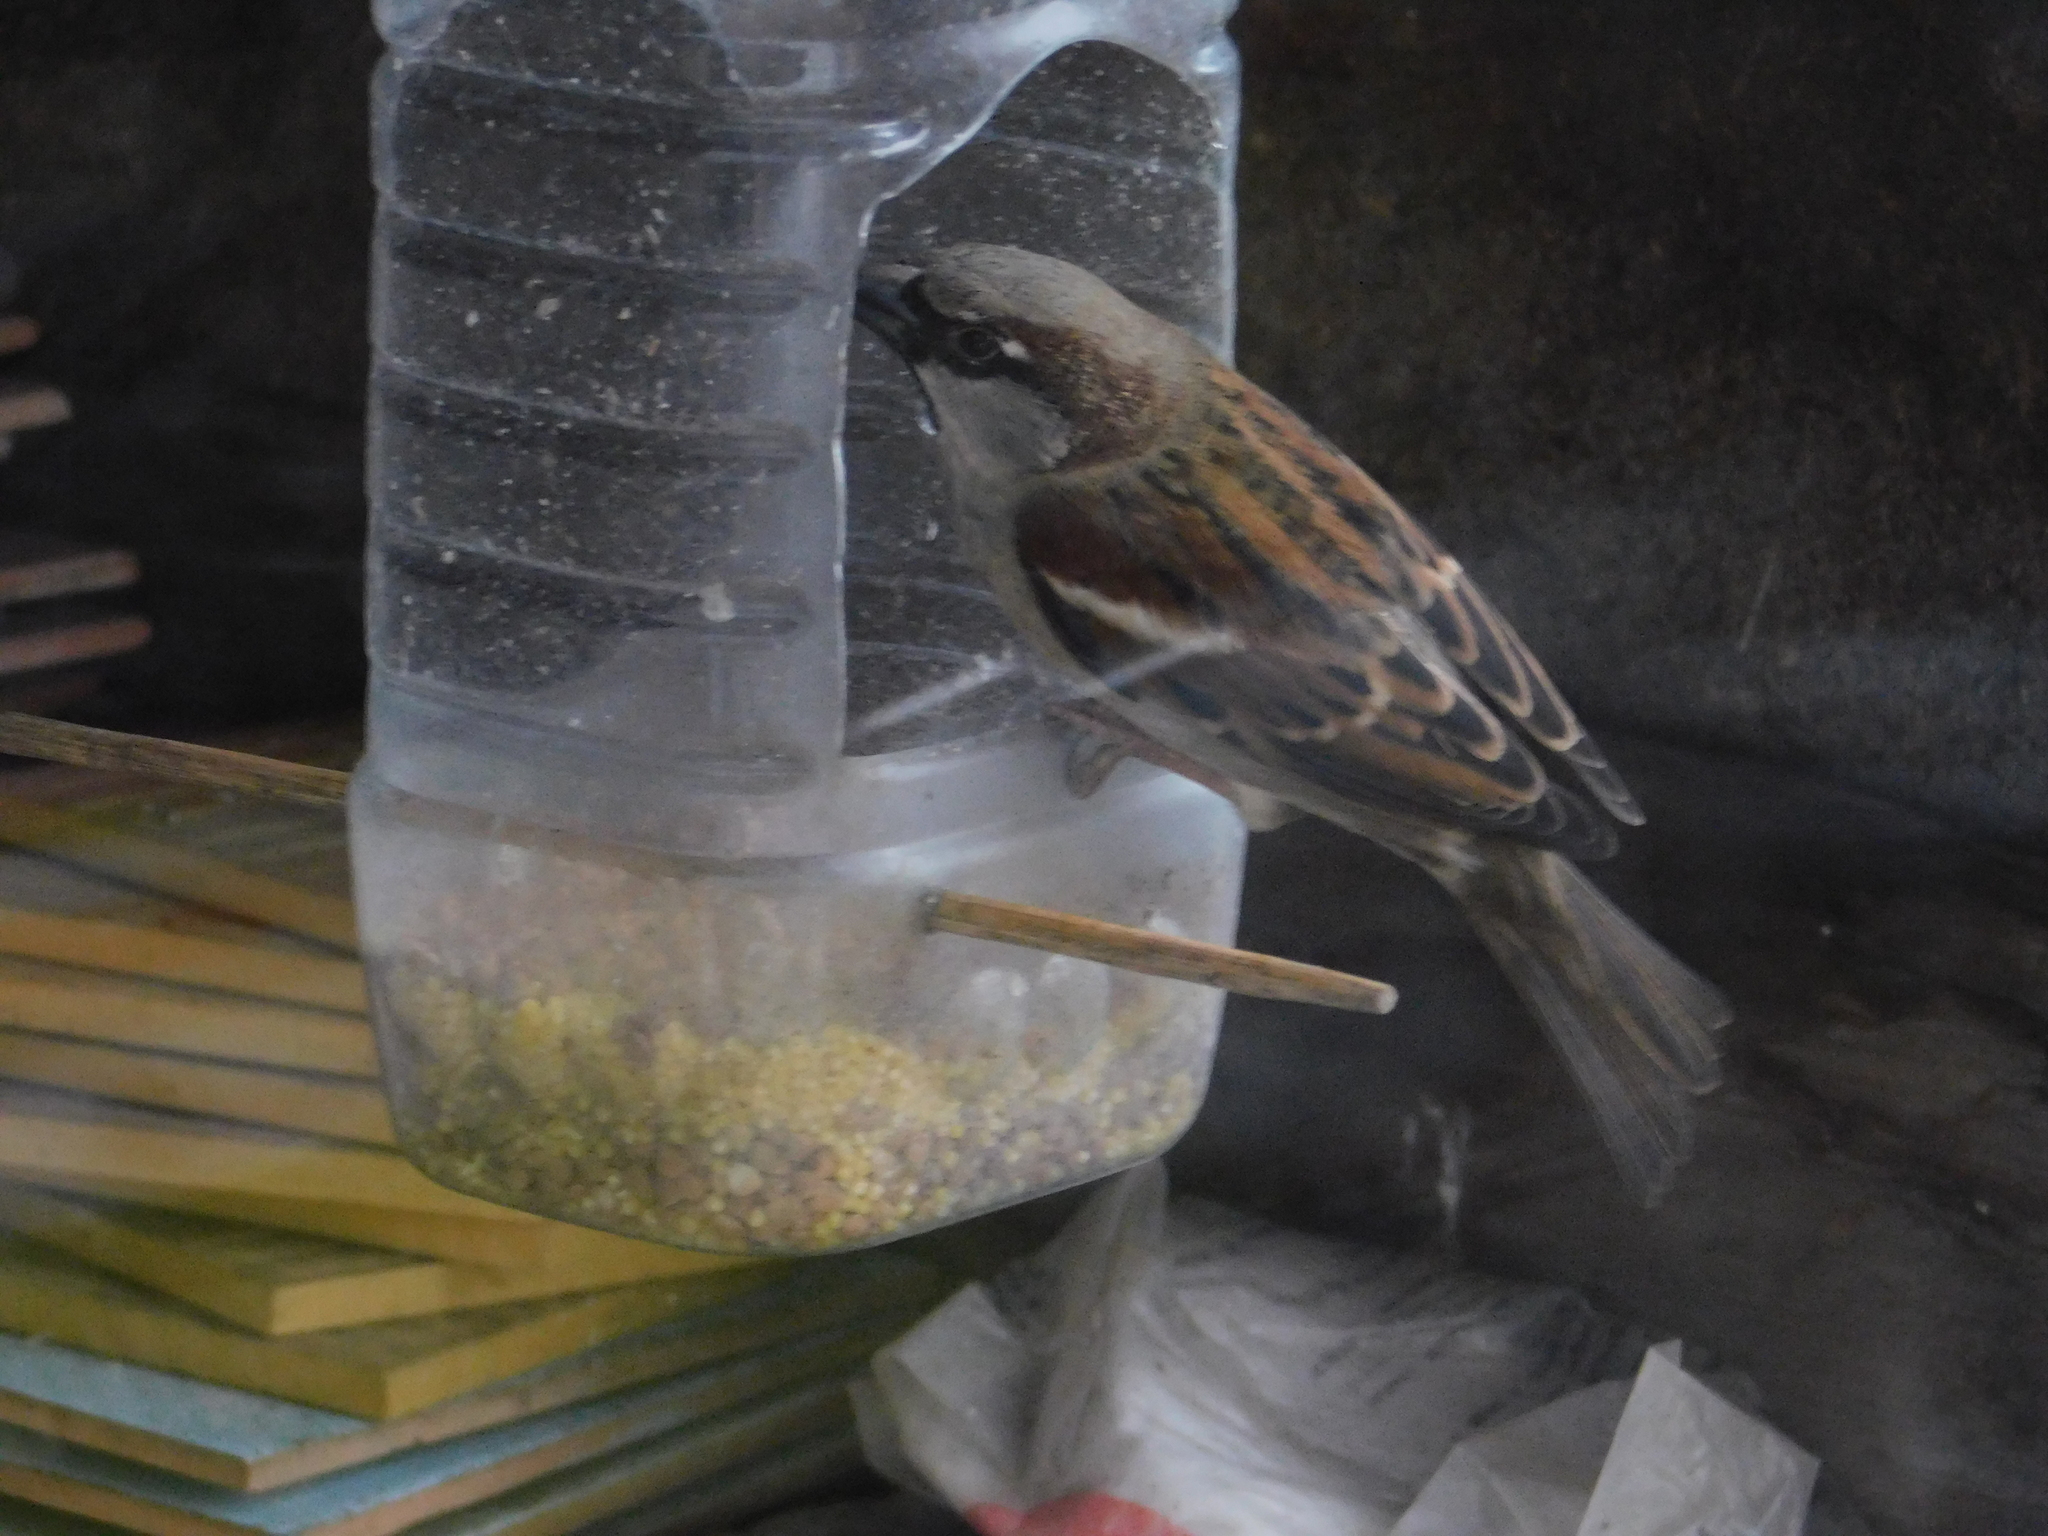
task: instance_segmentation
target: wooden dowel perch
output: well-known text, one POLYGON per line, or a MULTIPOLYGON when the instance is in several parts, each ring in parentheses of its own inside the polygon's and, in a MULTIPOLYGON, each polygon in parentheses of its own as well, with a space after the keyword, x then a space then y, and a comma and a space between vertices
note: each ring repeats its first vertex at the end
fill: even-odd
POLYGON ((933 930, 1038 949, 1094 961, 1145 974, 1205 984, 1250 996, 1318 1004, 1353 1012, 1386 1013, 1396 1004, 1396 989, 1384 983, 1308 964, 1050 909, 939 890, 927 898, 927 926, 933 930))
MULTIPOLYGON (((926 899, 926 924, 933 931, 991 940, 1091 960, 1139 973, 1195 982, 1261 998, 1312 1003, 1352 1012, 1386 1013, 1396 1004, 1397 990, 1386 984, 1321 967, 1050 909, 940 890, 926 899)), ((75 725, 11 712, 0 712, 0 752, 74 765, 117 770, 324 805, 339 805, 345 800, 348 774, 248 754, 75 725)))

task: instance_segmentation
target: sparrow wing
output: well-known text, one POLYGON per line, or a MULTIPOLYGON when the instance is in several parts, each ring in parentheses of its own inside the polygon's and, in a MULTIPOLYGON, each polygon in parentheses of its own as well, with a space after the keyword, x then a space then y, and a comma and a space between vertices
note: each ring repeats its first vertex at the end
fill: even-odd
POLYGON ((1234 464, 1215 467, 1250 476, 1278 516, 1337 567, 1360 566, 1357 577, 1414 612, 1463 674, 1537 742, 1563 757, 1602 806, 1624 824, 1639 825, 1645 819, 1626 786, 1582 726, 1540 662, 1458 563, 1371 478, 1282 404, 1219 363, 1211 372, 1218 407, 1212 414, 1234 464), (1379 559, 1362 567, 1328 526, 1334 520, 1371 543, 1379 559))
POLYGON ((1613 829, 1550 780, 1533 753, 1481 698, 1426 624, 1396 596, 1399 577, 1368 540, 1330 519, 1357 558, 1347 562, 1286 526, 1252 467, 1201 463, 1171 452, 1133 477, 1083 489, 1041 489, 1017 511, 1017 550, 1047 624, 1075 661, 1117 692, 1188 716, 1223 746, 1329 796, 1520 837, 1589 858, 1613 852, 1613 829))

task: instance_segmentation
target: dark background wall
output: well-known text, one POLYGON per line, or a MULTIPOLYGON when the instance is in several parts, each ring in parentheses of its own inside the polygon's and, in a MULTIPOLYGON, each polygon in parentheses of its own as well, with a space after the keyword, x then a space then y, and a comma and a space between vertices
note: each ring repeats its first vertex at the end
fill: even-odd
POLYGON ((46 339, 12 367, 62 385, 74 400, 74 424, 24 438, 0 473, 0 520, 126 544, 142 554, 157 642, 121 675, 113 712, 132 721, 199 725, 303 715, 352 706, 360 688, 359 588, 368 193, 365 88, 377 47, 365 4, 347 0, 202 0, 171 6, 138 0, 11 0, 0 8, 0 241, 26 269, 18 307, 42 320, 46 339))
MULTIPOLYGON (((1647 733, 1799 760, 2031 841, 2048 835, 2040 768, 2048 735, 2048 507, 2048 12, 2028 1, 1719 0, 1711 5, 1250 0, 1236 25, 1246 57, 1242 361, 1380 474, 1483 575, 1594 717, 1647 733)), ((49 330, 30 366, 75 395, 78 423, 25 441, 0 480, 0 517, 138 546, 162 639, 128 674, 122 709, 203 723, 346 707, 360 683, 354 619, 367 192, 363 88, 376 43, 357 0, 14 0, 0 11, 0 238, 26 265, 24 304, 49 330)))
POLYGON ((1439 2, 1423 6, 1254 0, 1241 17, 1252 97, 1246 139, 1243 360, 1405 495, 1501 596, 1590 713, 1661 734, 1804 760, 2037 840, 2048 828, 2041 762, 2048 733, 2048 165, 2048 10, 2027 0, 1928 5, 1905 0, 1720 0, 1708 6, 1439 2))

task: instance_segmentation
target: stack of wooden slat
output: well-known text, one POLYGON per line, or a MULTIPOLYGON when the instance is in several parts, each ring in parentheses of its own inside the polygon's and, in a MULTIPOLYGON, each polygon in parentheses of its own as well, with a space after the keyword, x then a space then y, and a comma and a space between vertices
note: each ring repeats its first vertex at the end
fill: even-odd
MULTIPOLYGON (((125 550, 84 545, 0 523, 0 681, 0 707, 41 711, 75 703, 98 690, 104 661, 140 649, 150 639, 150 624, 115 594, 136 584, 140 574, 136 556, 125 550)), ((71 418, 71 405, 65 394, 54 386, 9 376, 0 378, 0 461, 10 456, 17 433, 60 425, 71 418)), ((25 351, 40 339, 39 326, 28 316, 0 313, 0 358, 25 351)), ((12 298, 12 264, 0 252, 0 306, 12 298)))
POLYGON ((0 1530, 43 1536, 140 1532, 163 1536, 554 1536, 646 1504, 645 1530, 681 1530, 799 1492, 856 1464, 843 1381, 933 1293, 934 1271, 887 1255, 788 1266, 697 1255, 548 1221, 447 1191, 422 1177, 391 1148, 346 897, 337 818, 273 821, 268 873, 248 819, 173 808, 139 830, 137 820, 0 798, 0 952, 0 1530), (230 820, 241 843, 234 863, 217 856, 230 820))

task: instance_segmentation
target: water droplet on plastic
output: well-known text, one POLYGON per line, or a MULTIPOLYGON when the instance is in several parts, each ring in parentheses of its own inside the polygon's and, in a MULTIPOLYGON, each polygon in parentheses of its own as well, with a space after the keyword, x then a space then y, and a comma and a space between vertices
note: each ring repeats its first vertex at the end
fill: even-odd
POLYGON ((736 616, 736 607, 723 582, 709 584, 699 592, 699 605, 704 618, 711 623, 726 623, 736 616))
POLYGON ((1028 982, 1020 989, 1017 984, 1024 980, 1016 972, 994 967, 977 970, 956 992, 953 1001, 954 1012, 977 1025, 978 1033, 1010 1046, 1021 1035, 1026 1023, 1026 1008, 1022 996, 1029 991, 1028 982))

